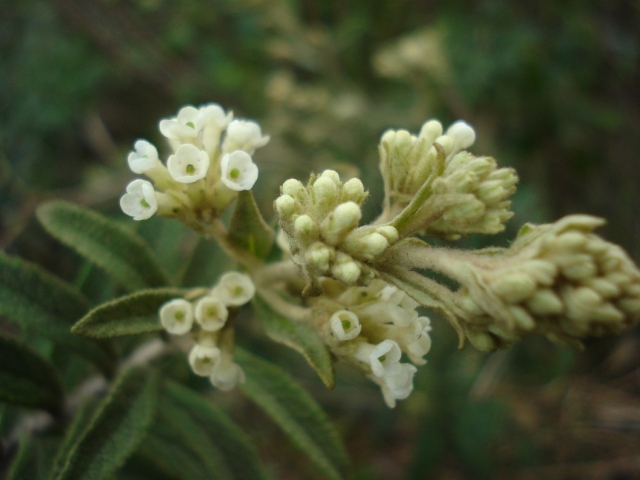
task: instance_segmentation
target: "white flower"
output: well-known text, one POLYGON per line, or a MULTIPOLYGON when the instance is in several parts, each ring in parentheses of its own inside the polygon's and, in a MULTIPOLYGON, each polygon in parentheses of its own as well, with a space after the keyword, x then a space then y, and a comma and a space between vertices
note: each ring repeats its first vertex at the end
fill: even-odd
POLYGON ((236 191, 250 190, 253 186, 258 178, 258 167, 254 164, 250 155, 242 150, 237 150, 230 154, 225 154, 221 161, 221 168, 222 182, 230 189, 236 191))
POLYGON ((215 103, 210 103, 200 107, 196 125, 202 127, 202 141, 203 145, 208 152, 212 152, 218 146, 221 133, 227 126, 231 120, 232 116, 231 111, 227 114, 221 106, 215 103))
POLYGON ((217 331, 223 327, 228 317, 228 311, 224 304, 217 298, 212 296, 205 296, 197 304, 195 310, 195 319, 201 326, 203 330, 210 331, 217 331))
POLYGON ((230 356, 227 359, 224 355, 220 362, 216 363, 211 374, 210 379, 211 383, 218 388, 224 391, 228 391, 236 387, 237 383, 244 383, 246 378, 243 369, 236 363, 234 363, 230 356))
POLYGON ((386 377, 395 374, 400 366, 399 361, 401 357, 401 351, 399 346, 394 340, 386 339, 376 346, 369 355, 369 361, 373 374, 379 377, 386 377))
POLYGON ((135 151, 131 151, 128 156, 128 161, 129 167, 135 174, 142 174, 155 167, 159 163, 158 154, 156 147, 147 141, 140 139, 135 142, 134 147, 135 151))
POLYGON ((221 276, 218 282, 212 291, 213 296, 217 297, 225 306, 240 306, 250 301, 253 297, 255 293, 255 287, 251 279, 248 275, 233 271, 228 272, 221 276))
POLYGON ((384 383, 382 386, 382 391, 385 401, 389 407, 393 408, 397 400, 405 399, 409 396, 413 389, 413 378, 417 370, 416 366, 406 363, 402 364, 399 364, 399 368, 396 369, 393 374, 384 377, 384 383))
POLYGON ((138 179, 131 182, 126 189, 126 193, 120 198, 120 206, 124 213, 130 216, 135 220, 144 220, 149 218, 158 210, 158 205, 154 188, 150 182, 144 180, 138 179))
POLYGON ((170 156, 167 162, 168 171, 175 181, 187 184, 192 183, 205 177, 210 163, 209 156, 205 151, 199 149, 193 145, 189 144, 183 144, 178 147, 175 154, 170 156))
POLYGON ((191 330, 193 322, 193 308, 190 302, 182 298, 176 298, 162 305, 159 311, 160 321, 164 328, 171 334, 180 335, 188 333, 191 330))
POLYGON ((262 136, 261 128, 256 122, 243 120, 234 120, 229 125, 226 132, 226 136, 222 146, 224 152, 231 152, 237 150, 243 150, 252 155, 256 148, 262 147, 267 144, 270 138, 269 136, 262 136))
POLYGON ((338 339, 342 341, 350 340, 358 336, 362 328, 358 318, 354 313, 347 310, 341 310, 334 313, 330 319, 331 330, 338 339))
POLYGON ((454 143, 454 148, 457 150, 461 150, 470 147, 475 141, 476 137, 475 130, 467 123, 463 121, 458 121, 449 126, 445 134, 452 139, 454 143))
POLYGON ((416 336, 414 340, 407 343, 406 350, 411 361, 419 366, 427 362, 422 357, 429 352, 432 344, 431 338, 429 334, 431 327, 430 321, 428 317, 419 317, 416 321, 416 336))
POLYGON ((182 139, 193 139, 197 137, 201 127, 199 123, 199 110, 192 106, 184 106, 178 113, 177 117, 161 120, 159 126, 161 132, 166 138, 179 140, 182 139))
POLYGON ((200 376, 210 376, 216 364, 220 360, 221 352, 219 348, 209 342, 197 343, 191 350, 189 354, 189 363, 194 373, 200 376))

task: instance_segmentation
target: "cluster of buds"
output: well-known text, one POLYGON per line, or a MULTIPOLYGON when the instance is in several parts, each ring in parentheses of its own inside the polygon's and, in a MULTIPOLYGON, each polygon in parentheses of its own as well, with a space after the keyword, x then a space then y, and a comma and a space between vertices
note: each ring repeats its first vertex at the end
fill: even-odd
POLYGON ((509 198, 514 192, 518 179, 514 170, 509 168, 498 168, 494 159, 489 157, 477 157, 463 150, 475 142, 475 132, 471 126, 461 121, 452 124, 443 135, 443 125, 435 119, 425 122, 417 137, 404 130, 389 130, 383 134, 379 148, 381 161, 380 166, 385 183, 386 196, 384 218, 390 220, 398 216, 412 201, 419 202, 405 221, 401 232, 404 236, 418 232, 428 235, 454 239, 470 233, 496 234, 504 229, 504 224, 512 215, 509 198))
POLYGON ((380 386, 386 403, 391 408, 395 406, 397 400, 407 398, 413 389, 413 377, 417 370, 415 365, 422 365, 427 362, 423 357, 431 349, 430 320, 426 317, 420 317, 416 309, 419 305, 402 291, 377 279, 365 287, 350 287, 333 299, 328 293, 321 297, 314 306, 314 322, 322 336, 334 355, 341 360, 354 366, 380 386), (413 364, 400 362, 403 352, 413 364))
POLYGON ((245 375, 240 366, 233 361, 233 331, 231 321, 236 308, 250 301, 255 294, 255 287, 249 276, 238 272, 226 272, 211 290, 196 289, 185 297, 171 300, 162 305, 159 311, 160 322, 167 332, 174 335, 189 335, 190 340, 196 340, 189 352, 188 359, 192 370, 196 375, 208 377, 213 385, 222 390, 231 390, 239 383, 244 383, 245 375))
POLYGON ((528 332, 537 331, 558 344, 581 347, 580 338, 619 333, 640 316, 640 272, 625 252, 619 247, 590 232, 605 222, 601 219, 584 215, 570 215, 553 224, 524 227, 524 231, 507 251, 494 257, 470 256, 453 268, 462 272, 455 276, 463 286, 457 293, 459 304, 470 317, 463 324, 468 338, 478 349, 487 350, 510 345, 528 332))
POLYGON ((367 265, 382 254, 389 246, 398 240, 398 233, 393 226, 366 226, 358 227, 362 216, 361 206, 368 194, 364 189, 362 182, 357 177, 342 184, 337 172, 328 169, 318 176, 312 175, 306 188, 300 181, 293 179, 288 180, 281 186, 281 194, 275 201, 275 208, 280 218, 280 225, 289 243, 289 250, 293 260, 303 271, 307 284, 304 295, 314 296, 321 294, 320 277, 331 277, 349 285, 367 285, 374 277, 374 271, 367 265))
POLYGON ((196 108, 192 106, 182 107, 175 118, 165 119, 160 122, 160 131, 168 140, 173 152, 167 159, 166 165, 160 161, 156 147, 146 140, 137 140, 128 157, 129 168, 135 173, 146 175, 153 183, 139 178, 130 183, 120 201, 121 209, 135 220, 149 219, 153 214, 178 218, 191 227, 197 230, 219 216, 240 191, 251 189, 258 178, 258 169, 251 158, 256 149, 265 145, 269 140, 269 136, 263 136, 259 125, 253 121, 233 119, 232 113, 224 111, 219 105, 212 103, 196 108))

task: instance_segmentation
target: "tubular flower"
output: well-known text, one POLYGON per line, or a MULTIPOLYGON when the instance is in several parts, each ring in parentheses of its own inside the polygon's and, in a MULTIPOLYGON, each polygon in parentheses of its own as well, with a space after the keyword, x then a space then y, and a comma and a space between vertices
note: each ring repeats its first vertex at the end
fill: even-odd
POLYGON ((218 282, 212 291, 213 295, 218 298, 223 305, 230 306, 240 306, 250 301, 253 297, 255 293, 255 287, 251 279, 248 275, 237 272, 227 272, 221 276, 218 282))
POLYGON ((258 177, 258 167, 254 164, 250 155, 244 151, 238 150, 230 154, 225 154, 221 161, 221 174, 222 182, 230 189, 236 191, 250 190, 255 183, 258 177))
POLYGON ((176 298, 162 305, 159 311, 160 321, 164 328, 170 333, 176 335, 182 335, 187 333, 192 329, 194 315, 191 303, 182 298, 176 298))
POLYGON ((149 218, 155 214, 158 209, 158 202, 156 197, 156 193, 151 183, 147 181, 138 179, 131 182, 126 189, 126 193, 120 198, 120 205, 123 212, 130 216, 135 220, 144 220, 149 218))

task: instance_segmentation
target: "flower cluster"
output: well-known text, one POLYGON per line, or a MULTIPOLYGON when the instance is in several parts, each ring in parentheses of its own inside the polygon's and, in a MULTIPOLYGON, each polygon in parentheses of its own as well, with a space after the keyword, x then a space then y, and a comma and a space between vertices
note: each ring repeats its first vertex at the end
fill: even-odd
POLYGON ((565 345, 580 346, 580 337, 619 333, 640 316, 640 272, 623 250, 592 233, 593 229, 604 224, 603 220, 585 215, 570 215, 553 224, 536 226, 529 225, 507 252, 494 258, 478 258, 467 263, 465 267, 467 274, 457 275, 463 286, 458 293, 460 305, 471 317, 464 325, 468 338, 480 350, 490 350, 500 346, 508 346, 528 332, 536 331, 545 335, 549 340, 565 345))
POLYGON ((288 180, 281 186, 281 194, 275 202, 275 208, 280 218, 280 225, 289 242, 289 249, 294 262, 302 268, 307 282, 306 295, 316 295, 322 292, 319 281, 321 277, 328 276, 339 280, 348 285, 369 283, 374 275, 367 263, 380 256, 388 246, 398 240, 397 230, 391 226, 358 226, 362 216, 361 206, 368 194, 359 179, 352 179, 342 184, 337 172, 328 169, 318 176, 312 175, 306 188, 300 181, 293 179, 288 180))
POLYGON ((386 403, 390 407, 394 407, 397 400, 407 398, 413 389, 413 377, 417 370, 415 365, 422 365, 427 362, 423 357, 431 348, 431 339, 429 333, 431 329, 430 320, 426 317, 420 317, 416 309, 419 305, 402 291, 376 278, 366 287, 350 287, 334 299, 327 295, 320 298, 314 308, 315 322, 325 341, 333 353, 340 359, 356 367, 380 386, 386 403), (399 362, 403 352, 413 364, 399 362))
POLYGON ((160 131, 168 140, 174 153, 167 158, 166 166, 160 161, 156 147, 144 139, 136 141, 128 157, 129 168, 135 173, 145 175, 154 183, 139 179, 130 183, 120 202, 122 210, 136 220, 148 219, 157 212, 159 215, 179 218, 186 224, 201 231, 199 226, 219 217, 221 213, 235 197, 239 191, 251 189, 258 177, 258 169, 251 158, 256 149, 265 145, 269 140, 269 136, 263 136, 259 125, 253 121, 234 119, 231 112, 226 113, 219 105, 211 103, 200 107, 187 106, 180 109, 176 117, 160 121, 160 131))
POLYGON ((238 272, 226 272, 212 289, 204 292, 197 290, 186 298, 175 298, 163 304, 159 311, 160 322, 167 332, 174 335, 182 335, 193 333, 195 340, 188 357, 191 368, 196 375, 209 377, 212 384, 222 390, 231 390, 239 383, 244 382, 245 375, 240 366, 233 361, 233 331, 231 327, 231 317, 234 309, 250 301, 255 294, 255 287, 249 276, 238 272))
POLYGON ((402 228, 402 236, 419 232, 428 235, 455 239, 463 235, 474 233, 494 234, 504 230, 504 224, 512 215, 509 198, 514 192, 518 178, 514 170, 509 168, 498 168, 495 160, 489 157, 477 157, 463 150, 475 143, 475 130, 464 122, 459 121, 451 125, 444 134, 442 124, 435 119, 424 123, 418 137, 405 130, 389 130, 382 135, 380 146, 380 167, 385 182, 386 196, 384 218, 390 220, 397 216, 413 201, 418 201, 402 228))

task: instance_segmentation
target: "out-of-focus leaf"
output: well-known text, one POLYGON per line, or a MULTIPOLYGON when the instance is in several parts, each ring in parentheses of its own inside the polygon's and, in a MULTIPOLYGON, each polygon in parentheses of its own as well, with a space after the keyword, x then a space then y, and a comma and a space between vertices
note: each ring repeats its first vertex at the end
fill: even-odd
POLYGON ((77 437, 55 479, 60 480, 98 480, 112 475, 136 449, 145 435, 156 411, 156 403, 159 387, 159 376, 147 368, 140 367, 126 370, 115 382, 105 400, 101 403, 86 429, 77 437))
POLYGON ((231 474, 230 478, 243 479, 248 478, 257 480, 266 478, 256 451, 247 435, 221 410, 200 395, 174 382, 166 382, 166 395, 171 399, 173 403, 189 413, 192 419, 200 430, 198 437, 202 437, 202 444, 206 443, 205 438, 214 445, 222 453, 222 457, 227 465, 227 469, 231 474))
POLYGON ((236 357, 246 374, 246 381, 240 388, 276 422, 287 435, 295 446, 308 456, 325 477, 331 479, 340 479, 345 478, 348 467, 346 451, 337 433, 324 412, 312 397, 292 380, 287 373, 274 365, 240 349, 236 349, 236 357))
POLYGON ((272 228, 266 224, 257 206, 251 190, 239 192, 237 199, 235 208, 230 222, 229 235, 232 241, 236 243, 256 257, 263 258, 268 254, 273 244, 275 233, 272 228))
POLYGON ((72 333, 97 338, 106 338, 150 332, 162 330, 158 315, 158 310, 162 304, 172 299, 183 295, 184 291, 179 289, 164 288, 140 291, 103 304, 92 310, 72 327, 72 333))
POLYGON ((47 472, 46 462, 43 456, 42 448, 37 439, 33 437, 29 438, 26 437, 21 439, 18 451, 15 458, 14 458, 7 476, 7 480, 45 480, 47 472))
POLYGON ((141 238, 114 221, 94 211, 64 201, 54 201, 45 204, 38 208, 37 217, 48 232, 53 236, 102 268, 117 282, 125 288, 131 291, 147 288, 165 286, 170 283, 168 274, 158 261, 149 247, 141 238))
POLYGON ((0 314, 17 323, 29 334, 47 337, 60 345, 71 349, 95 364, 108 375, 112 373, 116 359, 116 354, 112 344, 78 337, 72 334, 70 329, 74 321, 82 317, 90 308, 90 302, 73 287, 38 267, 21 259, 0 254, 0 314))
POLYGON ((48 478, 55 479, 64 466, 71 450, 75 446, 78 441, 79 436, 83 433, 88 426, 97 408, 97 400, 90 398, 80 405, 74 416, 73 420, 67 429, 64 437, 58 449, 51 468, 51 472, 48 478))
POLYGON ((256 314, 263 325, 268 336, 273 340, 294 349, 303 355, 312 368, 316 371, 323 382, 330 389, 334 387, 335 383, 334 367, 328 350, 316 332, 307 323, 295 322, 282 316, 272 310, 269 306, 259 295, 255 295, 253 301, 256 314))
POLYGON ((51 362, 29 347, 16 341, 0 335, 0 400, 29 407, 43 408, 56 415, 61 411, 64 399, 64 391, 58 371, 51 362))

